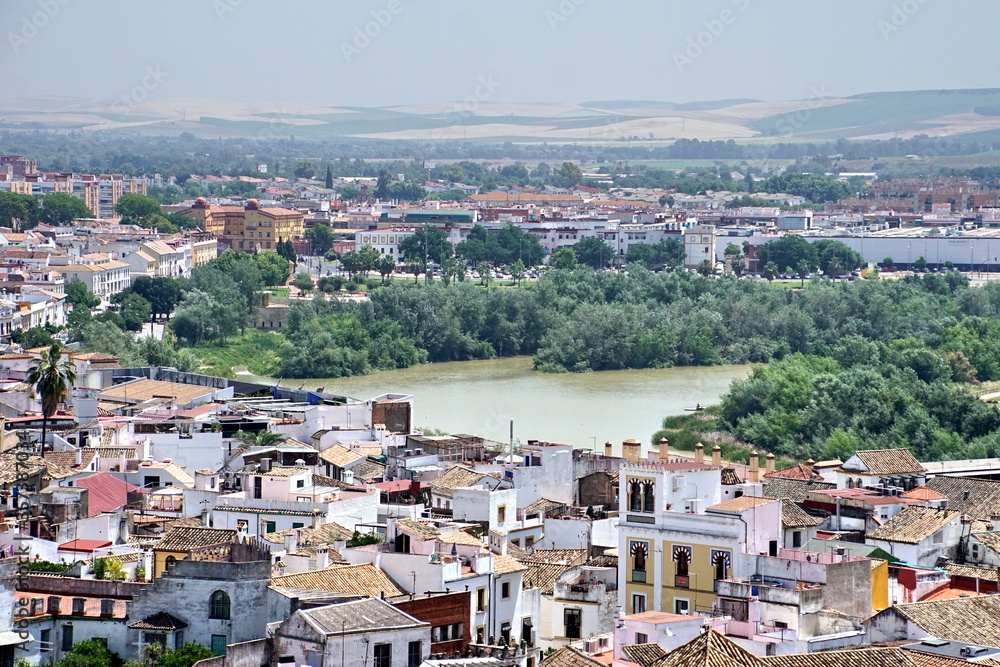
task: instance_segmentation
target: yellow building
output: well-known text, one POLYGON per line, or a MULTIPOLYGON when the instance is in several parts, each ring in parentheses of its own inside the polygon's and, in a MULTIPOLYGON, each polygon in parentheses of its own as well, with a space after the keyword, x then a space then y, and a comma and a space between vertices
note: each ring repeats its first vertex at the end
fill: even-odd
POLYGON ((197 220, 202 230, 231 248, 252 252, 263 250, 276 250, 278 240, 288 240, 301 237, 303 233, 304 214, 298 211, 272 207, 261 207, 256 199, 249 199, 244 207, 236 206, 209 206, 204 198, 199 197, 192 208, 179 212, 197 220))
POLYGON ((169 566, 173 562, 186 559, 199 552, 227 545, 236 539, 237 531, 230 529, 219 529, 204 527, 181 527, 172 529, 161 538, 152 549, 153 555, 153 578, 159 577, 169 566))

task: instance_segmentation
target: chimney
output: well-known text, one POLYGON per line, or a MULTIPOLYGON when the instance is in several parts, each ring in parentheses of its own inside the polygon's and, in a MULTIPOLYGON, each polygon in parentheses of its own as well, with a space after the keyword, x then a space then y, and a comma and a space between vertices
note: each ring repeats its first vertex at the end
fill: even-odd
POLYGON ((612 451, 613 446, 611 442, 607 441, 604 446, 605 450, 605 456, 609 457, 613 456, 612 451))
POLYGON ((808 458, 804 465, 811 470, 813 470, 815 462, 812 458, 808 458))
POLYGON ((61 598, 58 596, 49 596, 48 598, 47 613, 51 615, 58 615, 60 612, 60 606, 61 598))
POLYGON ((83 462, 82 455, 82 448, 78 447, 75 451, 75 465, 81 466, 83 462))
POLYGON ((268 473, 271 471, 271 467, 272 459, 268 457, 264 457, 259 460, 259 472, 264 473, 268 473))
POLYGON ((294 529, 284 536, 284 547, 287 554, 295 554, 298 550, 298 531, 294 529))
POLYGON ((628 461, 633 462, 638 462, 641 448, 641 443, 637 440, 633 439, 630 439, 623 441, 622 446, 623 457, 628 461))
POLYGON ((769 474, 774 472, 775 466, 775 455, 772 453, 768 453, 766 456, 765 470, 765 474, 769 474))
POLYGON ((321 518, 323 514, 321 510, 315 510, 312 512, 312 516, 311 525, 312 529, 318 529, 321 524, 321 518))
POLYGON ((664 462, 668 460, 669 456, 669 445, 668 440, 663 436, 659 441, 659 458, 660 462, 664 462))
POLYGON ((712 447, 712 466, 721 466, 721 447, 717 444, 712 447))
POLYGON ((700 442, 695 445, 694 452, 695 450, 694 458, 695 462, 700 464, 704 462, 704 445, 700 442))
POLYGON ((210 513, 208 509, 202 509, 200 516, 200 521, 201 527, 209 527, 209 515, 210 513))
POLYGON ((755 450, 751 450, 749 457, 749 481, 755 483, 760 481, 759 468, 759 455, 755 450))

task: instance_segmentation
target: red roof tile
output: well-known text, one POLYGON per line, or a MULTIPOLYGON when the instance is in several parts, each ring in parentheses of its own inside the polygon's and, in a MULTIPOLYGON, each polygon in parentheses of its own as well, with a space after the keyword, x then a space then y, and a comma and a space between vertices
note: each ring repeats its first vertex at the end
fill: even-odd
POLYGON ((132 485, 118 479, 106 472, 100 472, 77 480, 76 485, 88 489, 88 517, 92 517, 105 512, 113 512, 126 504, 128 491, 141 490, 136 486, 132 485))
POLYGON ((108 547, 113 544, 108 541, 80 539, 76 539, 65 543, 58 546, 57 550, 83 552, 91 553, 96 550, 108 547))

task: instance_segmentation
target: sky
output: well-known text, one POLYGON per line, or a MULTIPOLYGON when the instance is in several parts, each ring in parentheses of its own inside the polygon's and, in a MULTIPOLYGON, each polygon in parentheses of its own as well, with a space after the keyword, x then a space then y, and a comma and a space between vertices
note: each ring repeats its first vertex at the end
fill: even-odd
POLYGON ((680 103, 724 99, 791 100, 885 91, 1000 87, 992 30, 1000 21, 1000 3, 995 0, 549 0, 25 0, 0 0, 0 97, 48 96, 117 99, 141 85, 150 98, 203 98, 242 101, 281 100, 368 107, 452 102, 471 98, 502 102, 562 102, 649 100, 680 103))

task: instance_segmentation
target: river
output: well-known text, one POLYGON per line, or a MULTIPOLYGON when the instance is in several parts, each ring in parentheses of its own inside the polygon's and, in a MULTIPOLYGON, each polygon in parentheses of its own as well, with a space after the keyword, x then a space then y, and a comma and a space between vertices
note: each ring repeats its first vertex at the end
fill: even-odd
MULTIPOLYGON (((533 372, 530 356, 481 361, 438 363, 350 378, 305 380, 305 388, 325 387, 326 391, 364 400, 387 392, 411 394, 415 397, 414 426, 435 428, 452 433, 468 433, 504 442, 508 440, 510 418, 514 420, 514 437, 523 442, 533 439, 565 443, 586 449, 612 440, 617 454, 621 441, 633 437, 647 444, 655 431, 659 429, 664 416, 682 414, 687 407, 716 404, 734 379, 747 377, 751 366, 679 367, 675 368, 555 374, 533 372)), ((300 380, 284 380, 281 385, 298 387, 304 383, 300 380)))

